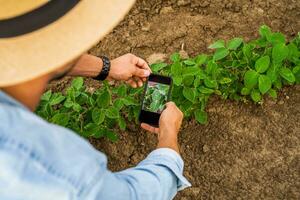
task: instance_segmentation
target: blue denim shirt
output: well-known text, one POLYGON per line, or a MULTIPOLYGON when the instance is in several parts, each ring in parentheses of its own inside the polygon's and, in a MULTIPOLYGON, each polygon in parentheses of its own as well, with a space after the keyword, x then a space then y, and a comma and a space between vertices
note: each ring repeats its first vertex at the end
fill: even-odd
POLYGON ((179 155, 174 151, 167 148, 163 148, 155 150, 148 155, 146 159, 141 162, 135 167, 114 173, 107 169, 107 160, 105 155, 95 149, 86 141, 70 130, 49 123, 37 116, 15 100, 8 96, 4 92, 0 91, 0 200, 49 200, 72 199, 131 200, 140 199, 145 200, 149 199, 158 200, 173 199, 177 191, 191 185, 183 176, 183 161, 179 155))

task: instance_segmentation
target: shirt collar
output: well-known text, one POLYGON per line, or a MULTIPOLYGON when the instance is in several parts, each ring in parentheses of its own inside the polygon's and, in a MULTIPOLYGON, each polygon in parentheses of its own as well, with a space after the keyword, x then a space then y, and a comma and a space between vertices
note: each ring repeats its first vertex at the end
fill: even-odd
POLYGON ((30 110, 26 107, 21 103, 15 99, 4 92, 0 90, 0 103, 6 104, 16 107, 21 108, 26 110, 30 110))

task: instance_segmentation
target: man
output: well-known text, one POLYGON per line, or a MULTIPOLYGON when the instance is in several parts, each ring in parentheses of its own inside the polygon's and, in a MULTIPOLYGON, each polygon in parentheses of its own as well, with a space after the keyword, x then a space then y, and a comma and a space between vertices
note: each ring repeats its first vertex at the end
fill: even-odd
POLYGON ((107 199, 111 200, 152 199, 159 200, 172 199, 177 191, 191 185, 182 175, 183 169, 183 162, 180 156, 177 141, 177 135, 181 126, 182 114, 173 102, 167 103, 166 109, 162 112, 158 129, 146 124, 141 125, 144 129, 158 134, 158 142, 157 149, 150 153, 147 158, 135 167, 114 173, 110 172, 107 168, 106 157, 95 149, 86 141, 68 129, 48 123, 33 113, 47 85, 51 80, 60 78, 66 75, 91 77, 101 80, 106 79, 110 80, 125 81, 133 87, 141 87, 146 78, 152 72, 144 60, 131 54, 127 54, 111 61, 105 57, 101 58, 83 53, 109 31, 125 14, 134 2, 130 0, 66 0, 54 0, 50 1, 40 0, 11 1, 0 0, 0 171, 0 199, 10 200, 21 199, 35 200, 48 199, 107 199))

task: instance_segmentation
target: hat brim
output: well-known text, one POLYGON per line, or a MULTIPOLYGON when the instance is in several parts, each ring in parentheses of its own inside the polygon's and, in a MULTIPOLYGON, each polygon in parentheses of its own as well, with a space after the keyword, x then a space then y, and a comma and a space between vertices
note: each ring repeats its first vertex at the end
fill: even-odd
POLYGON ((17 37, 4 39, 0 39, 0 87, 8 86, 31 80, 48 73, 58 68, 63 66, 74 59, 78 57, 89 49, 94 45, 117 25, 122 19, 133 5, 135 0, 83 0, 65 15, 55 22, 39 30, 17 37))

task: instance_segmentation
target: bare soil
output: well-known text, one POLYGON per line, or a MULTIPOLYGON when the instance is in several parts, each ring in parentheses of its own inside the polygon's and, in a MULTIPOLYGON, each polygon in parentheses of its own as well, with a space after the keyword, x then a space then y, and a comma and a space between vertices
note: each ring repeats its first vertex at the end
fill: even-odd
MULTIPOLYGON (((194 186, 179 193, 174 199, 180 200, 217 199, 300 199, 300 85, 283 89, 277 101, 266 99, 265 103, 260 106, 250 103, 246 104, 213 98, 207 108, 209 115, 209 122, 206 126, 198 125, 193 121, 185 122, 180 137, 182 156, 185 162, 185 175, 194 186)), ((300 29, 300 0, 138 0, 136 4, 127 17, 104 39, 89 52, 96 55, 106 55, 112 58, 130 52, 145 58, 151 62, 158 59, 163 60, 173 52, 183 50, 190 56, 204 52, 208 52, 207 47, 212 41, 240 36, 247 40, 257 37, 259 25, 266 24, 276 31, 281 31, 289 38, 293 38, 300 29)), ((104 139, 100 140, 91 139, 90 142, 99 150, 105 152, 108 157, 110 169, 114 171, 120 170, 133 166, 146 157, 149 152, 155 148, 156 140, 155 135, 147 133, 135 126, 131 126, 126 132, 119 132, 120 140, 116 143, 111 143, 104 139)), ((87 84, 91 87, 100 87, 96 82, 88 80, 87 84)), ((58 89, 62 89, 68 80, 57 84, 58 89)))

